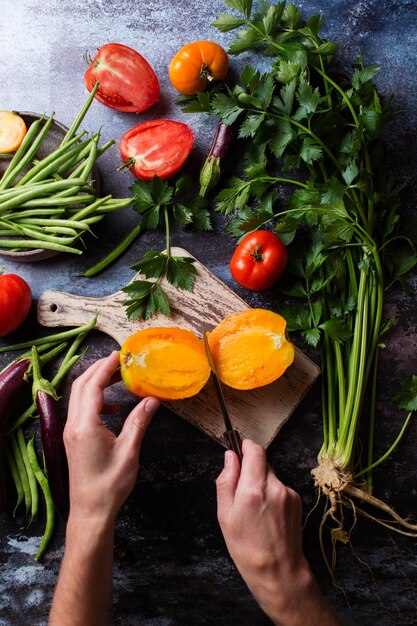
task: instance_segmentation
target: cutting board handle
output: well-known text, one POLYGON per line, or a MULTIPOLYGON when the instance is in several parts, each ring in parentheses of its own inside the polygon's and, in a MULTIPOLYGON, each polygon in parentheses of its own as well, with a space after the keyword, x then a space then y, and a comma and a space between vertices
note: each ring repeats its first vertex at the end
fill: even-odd
MULTIPOLYGON (((118 342, 120 337, 120 329, 129 324, 123 306, 126 295, 122 292, 117 292, 108 297, 95 298, 54 291, 47 291, 40 295, 38 303, 38 320, 42 325, 51 327, 66 326, 79 327, 89 322, 97 315, 96 328, 109 334, 118 342), (111 333, 113 328, 116 333, 111 333)), ((127 334, 131 332, 130 327, 127 334)))

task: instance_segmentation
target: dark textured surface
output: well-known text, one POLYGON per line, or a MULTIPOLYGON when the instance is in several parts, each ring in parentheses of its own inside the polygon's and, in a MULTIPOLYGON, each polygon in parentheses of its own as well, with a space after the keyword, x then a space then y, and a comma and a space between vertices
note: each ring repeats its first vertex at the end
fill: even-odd
MULTIPOLYGON (((254 602, 228 558, 216 521, 214 481, 221 467, 223 451, 217 444, 170 412, 161 410, 151 425, 143 447, 141 471, 137 486, 118 518, 118 547, 115 569, 114 624, 150 626, 225 625, 255 626, 269 623, 254 602)), ((209 24, 225 8, 221 1, 191 3, 180 0, 175 2, 116 0, 41 0, 0 0, 0 108, 56 113, 56 118, 68 126, 85 98, 83 53, 113 40, 136 47, 154 67, 163 89, 160 103, 143 115, 121 114, 94 102, 84 124, 90 132, 102 127, 102 139, 119 138, 131 125, 150 118, 167 117, 190 123, 197 137, 190 164, 196 168, 209 144, 215 121, 182 114, 175 104, 175 93, 167 78, 168 61, 182 44, 198 39, 212 38, 228 47, 229 35, 216 32, 209 24)), ((383 66, 376 82, 384 95, 394 94, 401 114, 393 120, 387 133, 394 174, 409 185, 405 197, 408 212, 415 211, 415 186, 417 182, 417 58, 417 3, 413 0, 397 2, 319 0, 297 3, 307 17, 320 11, 324 16, 324 33, 340 43, 339 65, 348 72, 361 48, 366 62, 383 66)), ((416 541, 390 532, 369 522, 359 521, 352 536, 353 551, 347 546, 340 550, 336 576, 347 597, 331 584, 322 561, 317 536, 321 505, 306 524, 305 551, 322 585, 345 624, 413 625, 417 623, 417 578, 416 541)), ((21 518, 13 519, 11 508, 0 516, 0 625, 46 624, 48 608, 62 556, 63 527, 59 524, 51 550, 41 565, 33 560, 42 532, 43 518, 26 528, 21 518)), ((93 280, 74 277, 115 244, 136 220, 131 210, 108 219, 100 231, 100 246, 92 245, 86 254, 76 259, 61 256, 32 266, 5 262, 7 272, 19 272, 33 287, 34 307, 26 325, 7 340, 14 341, 37 333, 35 306, 39 295, 47 288, 100 296, 115 291, 133 277, 129 268, 149 246, 159 249, 165 244, 162 231, 147 235, 106 273, 93 280)), ((399 316, 399 324, 390 336, 382 356, 376 452, 382 453, 396 436, 404 417, 392 407, 391 399, 398 390, 398 381, 417 372, 417 319, 415 303, 416 283, 412 278, 410 298, 394 292, 387 303, 387 314, 399 316)), ((269 460, 281 479, 300 492, 306 512, 314 506, 315 496, 310 475, 321 441, 320 390, 317 384, 269 448, 269 460)), ((374 492, 405 515, 417 513, 415 438, 417 433, 415 420, 397 452, 374 475, 374 492)), ((252 305, 278 306, 281 296, 274 294, 254 295, 235 287, 227 269, 234 242, 223 232, 221 219, 217 217, 215 234, 175 233, 174 243, 189 250, 252 305)), ((103 192, 125 197, 132 180, 129 173, 117 172, 118 153, 116 145, 100 161, 103 192)), ((97 333, 91 338, 89 353, 70 375, 75 376, 96 358, 109 352, 115 345, 109 338, 97 333)), ((122 401, 122 416, 112 422, 117 430, 134 401, 122 388, 114 388, 111 396, 122 401)), ((248 55, 232 62, 236 70, 252 58, 248 55)), ((61 405, 65 408, 68 379, 61 405)), ((10 358, 1 354, 0 367, 10 358)))

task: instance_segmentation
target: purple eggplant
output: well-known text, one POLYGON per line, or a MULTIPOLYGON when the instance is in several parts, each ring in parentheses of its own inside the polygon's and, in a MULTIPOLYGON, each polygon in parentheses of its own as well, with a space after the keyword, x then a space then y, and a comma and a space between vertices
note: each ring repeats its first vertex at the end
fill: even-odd
POLYGON ((222 161, 226 156, 230 143, 234 137, 235 131, 234 127, 225 124, 219 120, 216 130, 207 158, 206 158, 200 173, 200 188, 199 195, 205 197, 206 193, 213 187, 217 185, 220 179, 222 161))
POLYGON ((14 360, 0 372, 0 465, 0 510, 4 510, 6 503, 6 496, 3 461, 5 456, 4 453, 4 441, 7 421, 9 416, 9 411, 11 403, 25 384, 25 376, 31 365, 31 360, 26 357, 14 360))
POLYGON ((65 520, 68 516, 69 504, 68 470, 67 459, 63 439, 63 428, 58 409, 58 397, 51 383, 42 377, 40 367, 39 358, 35 345, 32 349, 33 383, 33 399, 36 405, 40 419, 41 437, 45 460, 46 472, 52 497, 57 511, 65 520))

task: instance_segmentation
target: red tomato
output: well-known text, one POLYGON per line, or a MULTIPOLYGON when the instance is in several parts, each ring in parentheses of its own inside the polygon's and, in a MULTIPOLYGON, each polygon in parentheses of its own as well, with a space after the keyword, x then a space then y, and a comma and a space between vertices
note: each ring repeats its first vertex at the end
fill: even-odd
POLYGON ((288 255, 286 248, 279 237, 270 231, 262 230, 258 230, 245 236, 238 245, 231 259, 230 268, 232 275, 236 282, 242 286, 254 291, 262 291, 272 286, 281 275, 286 267, 288 255))
POLYGON ((183 123, 170 120, 152 120, 138 125, 129 130, 122 138, 120 142, 120 153, 125 166, 129 168, 138 179, 149 180, 155 175, 161 178, 168 178, 180 168, 186 160, 193 146, 194 136, 190 127, 183 123))
POLYGON ((135 50, 122 44, 110 43, 101 47, 86 72, 84 78, 87 89, 91 91, 98 80, 99 86, 94 98, 111 108, 121 111, 139 113, 149 108, 159 100, 160 94, 159 82, 150 64, 135 50))
POLYGON ((32 300, 31 290, 26 281, 19 276, 14 274, 0 274, 0 337, 7 335, 20 326, 23 322, 30 311, 32 300))

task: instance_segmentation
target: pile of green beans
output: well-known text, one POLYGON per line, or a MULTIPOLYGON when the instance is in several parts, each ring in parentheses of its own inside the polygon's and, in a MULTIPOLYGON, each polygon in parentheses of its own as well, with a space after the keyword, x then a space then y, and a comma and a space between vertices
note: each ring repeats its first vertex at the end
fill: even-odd
POLYGON ((10 249, 16 251, 44 249, 81 255, 83 243, 82 236, 91 231, 91 226, 101 221, 107 213, 128 207, 133 203, 131 198, 114 199, 111 195, 97 199, 93 183, 93 169, 97 160, 115 141, 110 141, 99 147, 100 133, 94 133, 89 136, 78 130, 92 102, 97 88, 97 83, 57 148, 41 159, 37 159, 37 153, 53 123, 54 115, 36 120, 30 125, 22 143, 11 159, 0 181, 0 249, 10 249))
MULTIPOLYGON (((44 534, 34 560, 40 560, 44 554, 52 538, 55 524, 55 508, 46 473, 39 462, 35 448, 33 434, 27 443, 23 428, 31 418, 37 418, 36 406, 33 401, 22 414, 14 417, 9 422, 4 446, 5 452, 5 460, 14 484, 17 498, 14 510, 14 515, 23 504, 28 525, 38 516, 40 500, 39 495, 39 487, 43 497, 46 516, 44 534)), ((46 336, 4 348, 0 348, 0 352, 29 348, 34 345, 39 347, 39 352, 46 352, 43 356, 43 362, 51 361, 61 352, 68 347, 68 340, 73 339, 50 383, 57 390, 67 374, 85 352, 77 353, 78 349, 90 331, 95 327, 97 318, 93 318, 89 323, 81 327, 46 336)))

